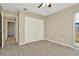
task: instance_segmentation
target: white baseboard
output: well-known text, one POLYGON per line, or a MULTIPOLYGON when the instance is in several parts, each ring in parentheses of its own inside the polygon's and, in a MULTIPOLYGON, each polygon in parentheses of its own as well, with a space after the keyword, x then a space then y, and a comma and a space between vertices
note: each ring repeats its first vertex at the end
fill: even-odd
MULTIPOLYGON (((45 38, 46 39, 41 39, 44 40, 45 40, 58 44, 71 48, 78 49, 79 51, 79 48, 76 48, 76 47, 65 44, 55 41, 51 40, 49 40, 45 38)), ((41 40, 34 40, 36 41, 29 41, 21 43, 18 45, 22 45, 34 42, 39 41, 41 40)))
POLYGON ((48 39, 46 40, 52 42, 65 46, 70 48, 74 48, 76 47, 72 46, 65 44, 58 42, 52 40, 48 40, 48 39))
POLYGON ((79 47, 79 43, 74 42, 75 45, 78 49, 79 47))
POLYGON ((19 45, 23 45, 27 43, 25 42, 21 43, 19 43, 19 45))

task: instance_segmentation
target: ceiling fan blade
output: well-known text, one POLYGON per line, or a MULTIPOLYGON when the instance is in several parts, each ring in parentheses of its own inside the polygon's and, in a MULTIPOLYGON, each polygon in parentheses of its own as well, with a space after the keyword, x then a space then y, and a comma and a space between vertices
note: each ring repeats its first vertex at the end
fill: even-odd
POLYGON ((37 7, 39 8, 44 4, 42 3, 37 7))

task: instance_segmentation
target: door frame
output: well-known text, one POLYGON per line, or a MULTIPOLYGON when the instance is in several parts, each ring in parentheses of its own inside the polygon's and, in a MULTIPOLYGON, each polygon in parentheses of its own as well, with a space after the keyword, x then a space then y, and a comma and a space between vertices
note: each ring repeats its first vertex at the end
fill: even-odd
MULTIPOLYGON (((2 48, 4 48, 5 42, 3 41, 7 39, 4 39, 4 29, 3 31, 4 27, 3 26, 4 26, 3 22, 4 18, 4 16, 7 17, 8 16, 15 17, 16 22, 15 20, 16 28, 16 33, 15 38, 16 36, 16 42, 19 43, 19 38, 18 40, 19 36, 19 32, 18 34, 19 30, 19 29, 18 25, 19 27, 18 16, 8 14, 4 14, 4 12, 2 10, 1 13, 2 17, 1 15, 2 20, 1 18, 2 21, 2 48)), ((6 33, 7 31, 7 26, 6 28, 6 33)), ((8 25, 7 23, 6 26, 8 25)), ((7 37, 7 32, 6 35, 7 37)), ((6 22, 8 22, 7 20, 6 22)))
POLYGON ((3 11, 1 11, 1 13, 2 17, 1 15, 2 20, 1 18, 2 22, 2 49, 4 46, 4 36, 3 25, 3 11))
MULTIPOLYGON (((15 34, 16 39, 16 42, 19 43, 18 34, 19 36, 18 30, 19 32, 18 25, 19 27, 18 22, 18 17, 13 15, 6 14, 6 17, 14 17, 15 19, 14 24, 15 30, 14 28, 15 32, 16 36, 15 34)), ((8 29, 8 23, 9 21, 7 19, 7 28, 6 32, 8 29)), ((8 32, 7 31, 7 33, 8 33, 8 32)))

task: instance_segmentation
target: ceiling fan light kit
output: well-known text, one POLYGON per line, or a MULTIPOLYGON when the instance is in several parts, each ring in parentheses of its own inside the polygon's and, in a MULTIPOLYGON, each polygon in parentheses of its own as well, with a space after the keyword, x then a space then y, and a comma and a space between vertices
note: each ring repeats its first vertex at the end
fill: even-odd
POLYGON ((46 6, 50 8, 51 6, 51 4, 49 3, 42 3, 37 7, 39 8, 43 6, 45 7, 46 6))

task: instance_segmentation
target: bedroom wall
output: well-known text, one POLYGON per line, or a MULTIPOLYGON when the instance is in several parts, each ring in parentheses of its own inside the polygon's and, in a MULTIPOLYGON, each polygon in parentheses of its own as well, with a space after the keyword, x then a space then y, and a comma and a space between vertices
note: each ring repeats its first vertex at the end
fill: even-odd
POLYGON ((20 45, 24 44, 25 40, 24 32, 25 34, 24 30, 25 32, 25 27, 24 23, 25 21, 24 16, 25 18, 25 13, 24 12, 20 10, 19 13, 19 45, 20 45))
POLYGON ((60 43, 70 46, 74 46, 73 41, 73 24, 74 20, 75 12, 79 12, 79 4, 76 5, 66 9, 64 9, 60 11, 55 13, 48 16, 47 15, 47 20, 44 22, 46 22, 45 26, 46 24, 46 30, 47 28, 46 33, 47 31, 45 38, 50 41, 54 41, 60 43))

